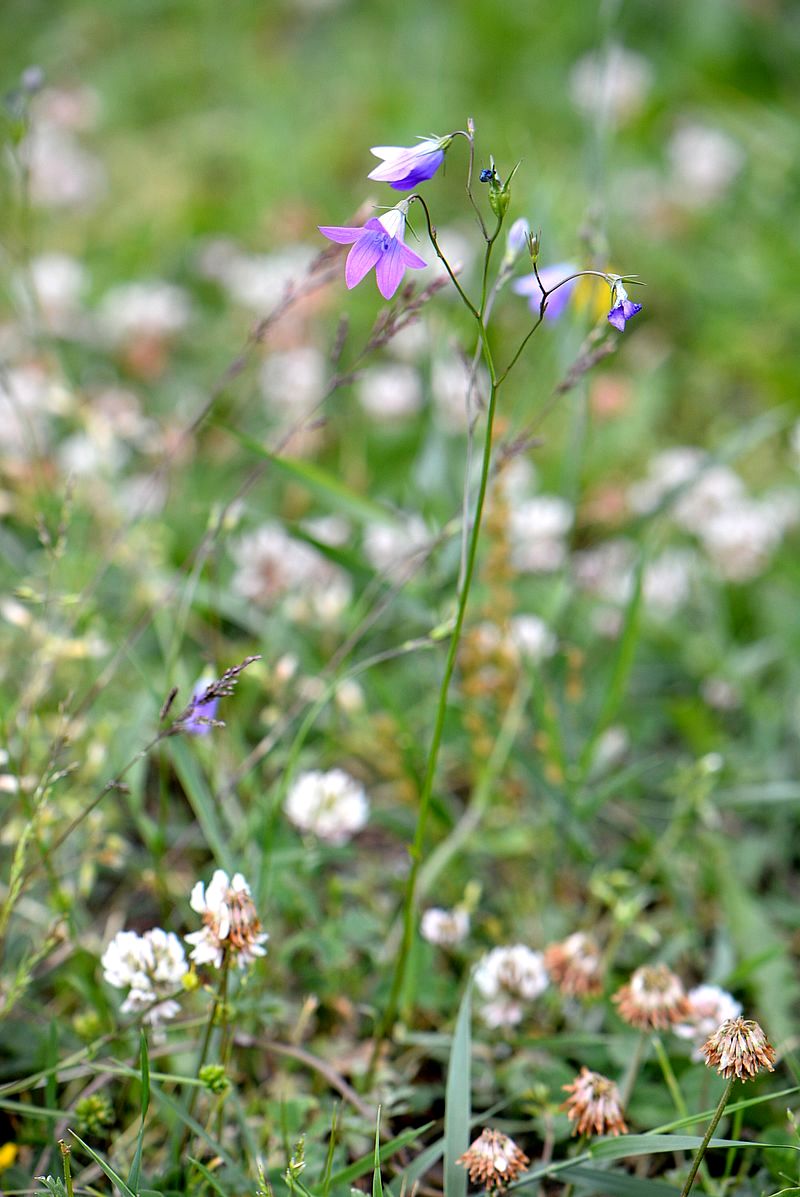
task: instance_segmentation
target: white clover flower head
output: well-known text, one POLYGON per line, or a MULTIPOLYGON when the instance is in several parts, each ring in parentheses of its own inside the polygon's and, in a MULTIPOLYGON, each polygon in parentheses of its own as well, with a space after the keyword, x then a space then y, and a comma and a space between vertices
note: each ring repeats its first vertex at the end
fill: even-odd
POLYGON ((657 619, 667 619, 675 615, 688 599, 690 595, 693 572, 696 564, 694 555, 691 550, 683 548, 672 548, 666 550, 645 566, 642 582, 642 595, 648 613, 657 619))
POLYGON ((566 537, 574 519, 574 513, 570 504, 560 496, 550 495, 538 495, 523 501, 514 507, 510 515, 510 533, 512 562, 519 571, 525 573, 547 573, 559 569, 566 560, 566 537))
POLYGON ((532 664, 538 664, 555 653, 557 646, 557 638, 543 619, 533 614, 522 614, 511 618, 509 631, 512 640, 522 656, 532 664))
POLYGON ((540 995, 549 986, 549 977, 545 967, 543 954, 532 950, 523 944, 494 948, 483 957, 476 968, 474 977, 476 988, 487 1001, 481 1013, 488 1026, 514 1025, 520 1021, 523 1015, 523 1003, 531 1001, 540 995))
POLYGON ((183 330, 191 318, 191 308, 188 295, 183 289, 160 279, 151 279, 117 285, 106 294, 102 303, 100 317, 102 326, 112 343, 125 345, 138 338, 170 339, 183 330))
POLYGON ((736 583, 744 583, 760 575, 767 567, 781 539, 783 530, 769 507, 748 498, 712 515, 698 534, 714 567, 724 580, 736 583))
POLYGON ((728 992, 718 986, 710 984, 703 984, 687 992, 689 1011, 685 1020, 673 1026, 672 1030, 678 1037, 692 1042, 694 1048, 693 1058, 699 1061, 703 1058, 701 1049, 706 1040, 714 1033, 721 1024, 738 1017, 742 1012, 742 1005, 728 992))
POLYGON ((179 1003, 167 996, 179 988, 188 968, 183 947, 174 933, 155 928, 140 935, 132 931, 121 931, 111 940, 101 959, 105 980, 116 988, 128 988, 129 992, 121 1007, 121 1013, 142 1014, 144 1022, 155 1025, 175 1017, 180 1011, 179 1003))
POLYGON ((470 931, 470 920, 469 915, 465 909, 458 907, 451 910, 435 907, 431 907, 423 913, 420 928, 423 938, 429 942, 438 946, 447 948, 456 946, 464 940, 470 931))
POLYGON ((207 888, 201 880, 194 886, 190 898, 190 907, 203 917, 204 929, 185 936, 186 941, 194 946, 189 957, 198 964, 209 964, 218 968, 222 966, 226 951, 240 968, 246 967, 256 958, 267 954, 263 945, 269 937, 261 928, 261 924, 253 903, 249 886, 241 873, 235 873, 231 879, 223 869, 216 869, 207 888))
POLYGON ((649 60, 619 44, 615 43, 602 51, 591 51, 580 58, 572 68, 569 78, 569 88, 571 99, 578 110, 594 118, 600 111, 614 123, 622 124, 634 117, 644 104, 653 79, 653 69, 649 60))
POLYGON ((315 770, 302 773, 290 788, 284 807, 287 817, 299 830, 310 832, 322 840, 334 845, 343 845, 365 826, 369 812, 369 802, 362 786, 344 770, 337 768, 326 772, 315 770))
POLYGON ((740 145, 721 129, 691 121, 680 125, 669 140, 667 152, 671 164, 676 198, 685 207, 702 208, 715 203, 725 192, 740 172, 745 162, 745 154, 740 145))
POLYGON ((380 421, 401 420, 418 412, 423 402, 422 384, 418 371, 411 365, 396 363, 373 367, 362 372, 357 385, 358 398, 366 413, 380 421))

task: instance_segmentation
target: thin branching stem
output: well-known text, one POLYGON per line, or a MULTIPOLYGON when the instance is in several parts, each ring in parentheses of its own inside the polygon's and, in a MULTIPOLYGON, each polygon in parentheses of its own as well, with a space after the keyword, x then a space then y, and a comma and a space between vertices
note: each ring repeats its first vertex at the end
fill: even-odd
POLYGON ((485 325, 481 314, 463 290, 438 245, 427 205, 420 198, 427 221, 430 240, 468 309, 476 320, 491 384, 487 410, 480 478, 468 546, 465 572, 458 596, 458 602, 440 687, 430 747, 420 793, 416 827, 410 851, 411 861, 402 907, 402 936, 386 1007, 377 1029, 368 1078, 371 1083, 382 1044, 393 1026, 398 1010, 413 939, 418 879, 421 866, 427 825, 448 703, 449 686, 454 670, 476 561, 479 536, 490 471, 494 422, 499 383, 485 325))

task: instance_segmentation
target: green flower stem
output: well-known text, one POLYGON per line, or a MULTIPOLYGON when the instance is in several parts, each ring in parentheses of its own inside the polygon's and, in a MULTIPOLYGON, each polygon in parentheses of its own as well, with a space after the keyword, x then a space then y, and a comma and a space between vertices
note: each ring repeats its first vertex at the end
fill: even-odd
MULTIPOLYGON (((214 1028, 218 1021, 219 1010, 223 1011, 223 1035, 227 1024, 225 1012, 227 1001, 228 981, 230 965, 230 952, 225 948, 221 967, 219 984, 213 999, 211 1010, 207 1020, 194 1075, 198 1076, 206 1061, 214 1028)), ((192 1088, 187 1105, 187 1119, 192 1117, 200 1090, 203 1086, 198 1085, 192 1088)), ((189 1126, 185 1124, 179 1140, 175 1157, 176 1162, 181 1158, 190 1130, 189 1126)))
MULTIPOLYGON (((490 470, 494 421, 498 389, 497 375, 485 325, 479 310, 472 304, 440 250, 427 206, 423 200, 416 197, 422 205, 427 221, 430 240, 466 306, 476 320, 491 384, 487 409, 485 434, 480 479, 466 557, 466 564, 440 687, 433 732, 420 794, 416 828, 410 851, 411 863, 404 894, 402 918, 402 936, 384 1014, 376 1030, 375 1041, 366 1084, 371 1083, 382 1044, 391 1030, 397 1015, 413 939, 418 878, 421 865, 426 831, 448 703, 449 686, 455 666, 477 555, 477 549, 490 470)), ((490 242, 487 248, 487 257, 491 250, 490 242)))
POLYGON ((641 1031, 625 1075, 620 1085, 621 1103, 623 1110, 627 1109, 644 1056, 644 1052, 648 1042, 648 1031, 641 1031))
POLYGON ((663 1077, 671 1096, 677 1112, 680 1117, 688 1117, 689 1111, 680 1089, 667 1053, 659 1035, 653 1035, 653 1043, 663 1077))
POLYGON ((731 1094, 736 1077, 731 1077, 728 1081, 699 1148, 692 1163, 690 1170, 679 1197, 688 1197, 692 1187, 699 1168, 703 1160, 709 1144, 718 1125, 723 1115, 731 1094))
MULTIPOLYGON (((689 1111, 681 1091, 667 1052, 659 1035, 653 1035, 653 1043, 663 1077, 671 1096, 677 1112, 680 1117, 684 1118, 689 1116, 689 1111)), ((704 1190, 712 1195, 718 1191, 704 1163, 702 1163, 700 1169, 700 1177, 704 1190)))
POLYGON ((73 1183, 71 1174, 70 1153, 70 1148, 62 1138, 58 1143, 62 1158, 64 1181, 67 1197, 74 1197, 73 1183))

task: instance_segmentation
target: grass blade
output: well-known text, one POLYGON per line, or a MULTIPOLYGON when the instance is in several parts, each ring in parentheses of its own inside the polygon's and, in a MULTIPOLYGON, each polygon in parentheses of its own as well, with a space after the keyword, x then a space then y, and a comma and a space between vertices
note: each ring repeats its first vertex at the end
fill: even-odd
POLYGON ((87 1154, 88 1154, 117 1188, 124 1197, 137 1197, 137 1195, 103 1157, 92 1148, 74 1131, 69 1132, 87 1154))
POLYGON ((374 1162, 372 1192, 372 1197, 383 1197, 383 1189, 380 1168, 380 1127, 381 1107, 378 1106, 376 1121, 374 1152, 374 1162))
POLYGON ((145 1033, 142 1029, 140 1039, 141 1098, 141 1120, 134 1157, 128 1179, 128 1185, 136 1192, 140 1186, 140 1180, 141 1164, 146 1117, 149 1108, 150 1094, 149 1058, 145 1033))
POLYGON ((469 1145, 471 1110, 471 996, 472 982, 471 977, 465 990, 458 1013, 451 1051, 447 1077, 444 1128, 444 1197, 466 1197, 467 1187, 467 1171, 455 1162, 467 1149, 469 1145))

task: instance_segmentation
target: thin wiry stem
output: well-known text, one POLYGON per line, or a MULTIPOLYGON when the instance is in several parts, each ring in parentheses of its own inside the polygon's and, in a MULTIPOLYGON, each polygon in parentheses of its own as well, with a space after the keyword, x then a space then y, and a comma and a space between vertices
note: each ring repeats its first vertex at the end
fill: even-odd
POLYGON ((708 1146, 723 1115, 732 1091, 736 1079, 733 1075, 728 1081, 712 1118, 692 1163, 690 1170, 679 1197, 688 1197, 698 1171, 706 1153, 708 1146))
POLYGON ((481 314, 463 290, 438 245, 427 205, 420 198, 426 217, 431 243, 455 285, 465 305, 476 320, 484 356, 491 381, 479 485, 469 541, 463 583, 459 591, 457 608, 440 687, 430 747, 420 794, 416 827, 410 851, 411 861, 402 907, 402 939, 396 961, 389 995, 382 1018, 377 1028, 367 1081, 372 1080, 382 1044, 395 1022, 413 940, 418 880, 422 859, 427 825, 448 703, 449 686, 454 670, 476 561, 479 536, 490 471, 493 432, 498 390, 498 379, 485 325, 481 314))

